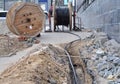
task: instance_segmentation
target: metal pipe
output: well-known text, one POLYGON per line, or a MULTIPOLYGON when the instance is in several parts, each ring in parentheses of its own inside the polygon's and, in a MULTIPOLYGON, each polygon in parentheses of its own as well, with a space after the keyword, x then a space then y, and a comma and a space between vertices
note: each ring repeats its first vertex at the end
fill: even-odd
POLYGON ((73 17, 73 29, 74 31, 76 27, 75 24, 76 23, 75 19, 76 13, 75 15, 76 11, 76 0, 74 0, 74 10, 73 14, 74 12, 73 17))
POLYGON ((53 3, 53 0, 51 0, 51 7, 53 3))
POLYGON ((3 4, 4 2, 4 8, 3 8, 5 11, 5 0, 4 0, 3 4))

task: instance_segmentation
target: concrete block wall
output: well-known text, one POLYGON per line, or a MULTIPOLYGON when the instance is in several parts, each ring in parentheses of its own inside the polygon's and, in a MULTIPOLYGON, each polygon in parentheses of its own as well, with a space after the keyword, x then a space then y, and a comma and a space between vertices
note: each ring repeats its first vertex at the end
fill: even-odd
POLYGON ((116 41, 120 42, 120 0, 96 0, 85 10, 83 10, 82 6, 81 8, 78 12, 77 14, 80 18, 81 17, 82 22, 82 26, 84 26, 86 28, 99 28, 103 31, 107 33, 110 37, 115 39, 116 41))

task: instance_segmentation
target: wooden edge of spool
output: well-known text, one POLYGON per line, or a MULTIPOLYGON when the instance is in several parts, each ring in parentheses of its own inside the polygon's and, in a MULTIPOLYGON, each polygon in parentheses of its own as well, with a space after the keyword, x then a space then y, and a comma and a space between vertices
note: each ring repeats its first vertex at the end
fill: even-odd
MULTIPOLYGON (((18 10, 18 9, 16 9, 16 6, 18 6, 19 8, 23 8, 21 7, 21 4, 23 4, 24 2, 16 2, 9 10, 6 17, 6 23, 7 23, 7 25, 10 31, 13 33, 17 35, 19 35, 18 30, 15 28, 15 26, 13 25, 14 24, 14 18, 15 18, 15 15, 18 10), (11 17, 13 18, 10 20, 10 15, 12 14, 12 16, 11 17), (15 12, 13 12, 14 10, 15 12), (12 12, 12 13, 11 12, 12 12), (13 13, 13 14, 12 13, 13 13), (14 30, 14 31, 13 31, 14 30)), ((23 5, 22 5, 23 6, 23 5)))
POLYGON ((55 1, 53 4, 53 19, 54 23, 53 21, 54 25, 53 23, 54 29, 55 32, 56 24, 56 15, 55 8, 56 10, 55 1))
POLYGON ((16 35, 20 35, 20 33, 19 33, 17 28, 14 26, 15 24, 14 25, 15 21, 14 22, 15 18, 17 11, 18 11, 24 7, 25 3, 23 2, 18 3, 21 4, 17 7, 18 8, 14 10, 15 12, 14 11, 12 21, 14 32, 15 30, 16 35))
POLYGON ((70 2, 68 3, 69 13, 69 22, 70 32, 72 29, 72 3, 70 2))

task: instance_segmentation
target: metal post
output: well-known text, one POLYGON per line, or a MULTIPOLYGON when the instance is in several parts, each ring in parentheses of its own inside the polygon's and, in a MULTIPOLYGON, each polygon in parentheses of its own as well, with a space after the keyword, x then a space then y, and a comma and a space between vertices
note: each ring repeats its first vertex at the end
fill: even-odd
POLYGON ((53 3, 53 0, 51 0, 51 7, 53 3))
POLYGON ((5 9, 5 0, 4 0, 3 5, 4 3, 4 11, 5 9))
POLYGON ((73 20, 73 29, 74 31, 76 26, 75 25, 75 18, 76 14, 75 16, 76 10, 76 0, 74 0, 74 9, 73 20))

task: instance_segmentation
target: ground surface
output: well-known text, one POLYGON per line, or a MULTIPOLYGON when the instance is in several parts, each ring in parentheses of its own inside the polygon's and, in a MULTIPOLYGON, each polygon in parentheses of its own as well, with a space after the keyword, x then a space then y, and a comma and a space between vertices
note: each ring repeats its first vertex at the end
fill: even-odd
MULTIPOLYGON (((68 62, 66 58, 66 56, 63 49, 64 49, 65 45, 70 42, 77 39, 81 39, 80 40, 73 42, 68 48, 69 53, 73 56, 73 62, 76 63, 76 72, 79 74, 78 77, 81 77, 82 84, 111 84, 120 84, 120 44, 119 44, 114 40, 109 40, 106 34, 101 32, 97 32, 94 30, 86 30, 84 29, 83 31, 75 32, 74 31, 67 33, 69 32, 41 32, 41 37, 35 38, 41 42, 37 44, 33 43, 32 42, 32 46, 31 43, 22 43, 25 44, 26 45, 20 45, 22 44, 18 40, 12 41, 6 41, 0 40, 1 44, 3 43, 10 44, 4 46, 10 46, 11 53, 14 47, 13 44, 19 45, 18 44, 20 43, 19 48, 17 47, 18 50, 14 53, 9 56, 0 56, 0 84, 4 83, 5 84, 15 84, 19 82, 23 84, 70 84, 69 72, 70 70, 68 67, 68 62), (88 74, 88 73, 92 76, 92 80, 88 74), (79 55, 80 59, 77 59, 79 55), (77 35, 73 35, 73 33, 75 34, 77 35), (20 47, 22 46, 22 50, 20 47)), ((4 32, 3 35, 7 35, 15 38, 16 39, 17 37, 10 33, 7 29, 5 34, 4 32)), ((6 47, 2 47, 4 48, 6 49, 6 47)), ((2 48, 0 49, 2 52, 2 48)))

